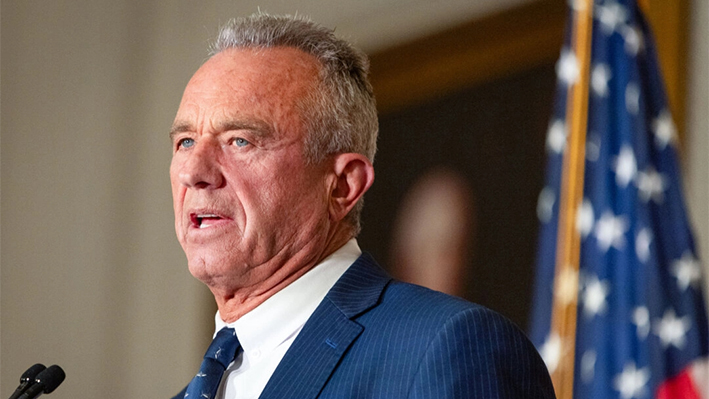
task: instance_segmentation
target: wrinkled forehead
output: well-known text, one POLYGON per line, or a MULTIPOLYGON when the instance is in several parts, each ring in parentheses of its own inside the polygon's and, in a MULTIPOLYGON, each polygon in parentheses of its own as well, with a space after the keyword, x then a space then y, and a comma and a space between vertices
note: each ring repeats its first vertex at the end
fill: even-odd
POLYGON ((226 117, 244 113, 248 116, 269 116, 275 119, 297 116, 299 105, 304 102, 318 85, 320 68, 318 61, 312 56, 298 49, 287 47, 264 48, 228 49, 213 56, 199 68, 186 87, 175 122, 205 118, 226 117))
POLYGON ((320 68, 316 58, 300 50, 289 47, 275 47, 273 48, 238 48, 228 49, 216 54, 203 64, 194 75, 188 84, 187 90, 196 86, 201 89, 211 88, 216 91, 234 91, 238 92, 246 90, 254 95, 260 95, 271 94, 284 95, 312 89, 318 80, 320 68))

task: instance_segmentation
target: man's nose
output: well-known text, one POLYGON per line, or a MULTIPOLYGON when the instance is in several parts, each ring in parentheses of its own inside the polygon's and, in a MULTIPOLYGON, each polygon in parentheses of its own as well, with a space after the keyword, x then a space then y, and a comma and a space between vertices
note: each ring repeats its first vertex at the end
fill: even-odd
POLYGON ((215 143, 210 143, 205 141, 197 142, 187 156, 179 173, 179 179, 181 184, 189 188, 202 189, 212 189, 222 187, 225 181, 218 160, 218 152, 219 146, 215 143))

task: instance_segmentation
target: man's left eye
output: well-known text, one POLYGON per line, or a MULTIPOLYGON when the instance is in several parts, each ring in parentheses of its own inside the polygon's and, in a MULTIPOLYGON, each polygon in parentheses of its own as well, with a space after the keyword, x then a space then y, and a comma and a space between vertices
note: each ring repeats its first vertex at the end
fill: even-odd
POLYGON ((237 147, 244 147, 251 143, 248 142, 248 141, 242 138, 235 138, 234 137, 233 142, 237 147))

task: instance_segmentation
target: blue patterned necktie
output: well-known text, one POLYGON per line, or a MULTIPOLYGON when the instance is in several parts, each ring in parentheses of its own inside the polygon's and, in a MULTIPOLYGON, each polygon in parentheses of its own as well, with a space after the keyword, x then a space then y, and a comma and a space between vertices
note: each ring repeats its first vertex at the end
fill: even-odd
POLYGON ((236 333, 234 329, 225 327, 220 330, 212 342, 205 355, 199 371, 190 383, 187 388, 184 398, 195 399, 213 399, 217 392, 222 377, 229 364, 233 361, 240 346, 236 333))

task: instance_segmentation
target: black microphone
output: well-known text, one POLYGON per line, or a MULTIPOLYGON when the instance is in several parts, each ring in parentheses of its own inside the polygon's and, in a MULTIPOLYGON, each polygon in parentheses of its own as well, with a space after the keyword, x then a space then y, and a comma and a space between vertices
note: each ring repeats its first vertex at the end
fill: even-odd
POLYGON ((39 396, 43 393, 47 394, 52 392, 65 380, 65 372, 57 365, 53 365, 48 368, 37 375, 34 381, 34 384, 29 387, 18 399, 33 399, 39 396))
POLYGON ((29 386, 33 384, 36 376, 46 368, 43 364, 37 363, 26 370, 21 376, 20 380, 20 384, 15 391, 10 397, 9 399, 17 399, 20 395, 26 391, 29 386))

